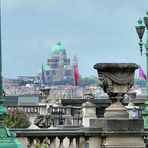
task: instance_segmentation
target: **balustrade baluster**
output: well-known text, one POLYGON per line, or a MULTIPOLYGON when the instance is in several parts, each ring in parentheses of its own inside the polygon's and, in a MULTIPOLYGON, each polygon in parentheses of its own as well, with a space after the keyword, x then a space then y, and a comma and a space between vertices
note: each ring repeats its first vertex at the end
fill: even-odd
POLYGON ((27 112, 30 113, 31 111, 31 107, 27 107, 27 112))
POLYGON ((35 114, 37 110, 37 109, 34 105, 33 110, 34 115, 35 114))
POLYGON ((85 137, 85 140, 82 145, 82 148, 89 148, 89 137, 85 137))
POLYGON ((60 142, 59 147, 60 148, 64 148, 63 141, 64 137, 59 137, 60 142))
POLYGON ((49 148, 49 139, 46 137, 43 141, 43 148, 49 148))
POLYGON ((67 148, 74 148, 73 141, 73 137, 69 137, 69 147, 67 148))
POLYGON ((80 146, 80 138, 78 137, 76 137, 76 148, 79 148, 80 146))
POLYGON ((55 137, 51 137, 50 139, 50 143, 49 148, 55 148, 55 144, 54 143, 55 137))
POLYGON ((26 113, 27 113, 27 109, 28 108, 24 107, 26 113))
POLYGON ((44 148, 44 139, 45 141, 46 137, 39 137, 40 143, 40 147, 43 148, 44 148))
POLYGON ((34 138, 32 137, 27 137, 28 142, 27 147, 29 148, 33 148, 34 146, 34 138))
POLYGON ((38 109, 37 113, 39 114, 40 112, 40 107, 38 107, 38 109))
POLYGON ((34 145, 33 143, 34 148, 42 147, 41 146, 41 141, 37 136, 34 140, 34 145))

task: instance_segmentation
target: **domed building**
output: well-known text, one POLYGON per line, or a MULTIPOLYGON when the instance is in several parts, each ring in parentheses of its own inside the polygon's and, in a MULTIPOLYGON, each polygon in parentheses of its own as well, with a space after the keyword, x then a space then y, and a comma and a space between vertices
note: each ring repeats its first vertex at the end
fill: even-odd
MULTIPOLYGON (((70 62, 70 58, 67 58, 66 51, 66 49, 62 46, 60 42, 58 42, 55 46, 53 46, 51 50, 52 54, 51 52, 51 57, 47 59, 47 65, 43 65, 44 70, 46 74, 47 83, 52 83, 54 81, 59 81, 69 78, 73 77, 73 69, 74 67, 78 68, 78 63, 77 58, 75 53, 72 64, 70 62)), ((41 70, 39 73, 41 74, 41 70)))
POLYGON ((52 52, 53 55, 57 55, 61 54, 66 55, 66 51, 64 47, 62 46, 60 42, 58 42, 54 47, 53 45, 52 52))

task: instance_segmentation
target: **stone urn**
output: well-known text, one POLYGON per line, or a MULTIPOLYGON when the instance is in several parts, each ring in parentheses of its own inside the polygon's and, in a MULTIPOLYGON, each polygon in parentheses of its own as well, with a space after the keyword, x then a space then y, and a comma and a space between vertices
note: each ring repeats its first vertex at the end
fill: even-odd
POLYGON ((50 94, 50 88, 46 87, 48 88, 40 88, 41 94, 41 102, 46 102, 46 103, 50 100, 48 98, 50 94))
POLYGON ((90 93, 86 93, 85 95, 84 93, 84 97, 85 101, 82 105, 82 118, 83 116, 82 121, 82 125, 85 127, 89 127, 90 125, 90 119, 96 119, 97 118, 96 115, 96 107, 94 98, 95 98, 94 94, 90 93))
POLYGON ((104 92, 108 94, 111 101, 111 105, 108 107, 106 109, 104 116, 106 118, 128 118, 128 113, 126 109, 122 104, 121 102, 123 99, 125 94, 128 93, 129 89, 132 87, 134 79, 135 70, 138 69, 138 65, 134 63, 98 63, 94 65, 94 69, 97 69, 99 80, 99 85, 103 88, 104 92))
POLYGON ((42 88, 40 89, 41 93, 39 103, 38 102, 39 108, 39 114, 42 115, 47 115, 47 108, 49 100, 50 90, 50 88, 42 88))

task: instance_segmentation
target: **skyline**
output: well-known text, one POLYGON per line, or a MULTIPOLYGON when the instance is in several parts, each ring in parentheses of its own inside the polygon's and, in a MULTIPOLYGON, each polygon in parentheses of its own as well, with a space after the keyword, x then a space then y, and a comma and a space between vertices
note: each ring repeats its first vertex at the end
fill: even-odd
MULTIPOLYGON (((51 54, 51 49, 59 40, 64 47, 65 47, 68 57, 72 58, 75 53, 77 54, 79 65, 79 71, 82 76, 97 76, 97 72, 93 67, 96 63, 103 62, 120 62, 122 63, 127 62, 140 64, 146 73, 146 62, 145 49, 143 46, 143 56, 141 57, 138 43, 139 41, 135 28, 139 17, 144 17, 147 10, 148 1, 140 0, 123 1, 113 0, 109 1, 105 0, 104 1, 96 0, 91 1, 85 0, 77 0, 73 1, 65 0, 62 1, 58 0, 50 1, 46 0, 42 1, 36 0, 15 0, 2 0, 2 57, 2 73, 4 77, 13 78, 24 75, 25 76, 35 76, 41 68, 41 65, 47 63, 47 59, 51 54)), ((145 36, 143 40, 145 43, 145 36)))

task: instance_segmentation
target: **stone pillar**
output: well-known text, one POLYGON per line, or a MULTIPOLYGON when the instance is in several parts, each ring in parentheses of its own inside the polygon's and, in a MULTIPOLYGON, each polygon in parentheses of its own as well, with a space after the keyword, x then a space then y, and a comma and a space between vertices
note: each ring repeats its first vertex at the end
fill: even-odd
POLYGON ((38 104, 40 108, 40 110, 39 114, 42 115, 47 115, 47 107, 49 99, 50 89, 51 88, 42 88, 40 89, 41 93, 41 96, 39 104, 38 104))
POLYGON ((89 127, 89 120, 92 119, 97 118, 96 115, 96 109, 94 101, 94 95, 92 94, 86 94, 85 96, 86 102, 82 104, 82 117, 83 115, 82 121, 82 125, 84 125, 84 127, 89 127))
POLYGON ((72 125, 72 119, 71 112, 72 106, 68 106, 64 109, 66 109, 65 121, 65 125, 72 125))
POLYGON ((38 105, 40 109, 39 112, 40 115, 47 115, 47 108, 46 110, 47 106, 46 108, 46 103, 42 103, 44 102, 38 104, 38 105))

